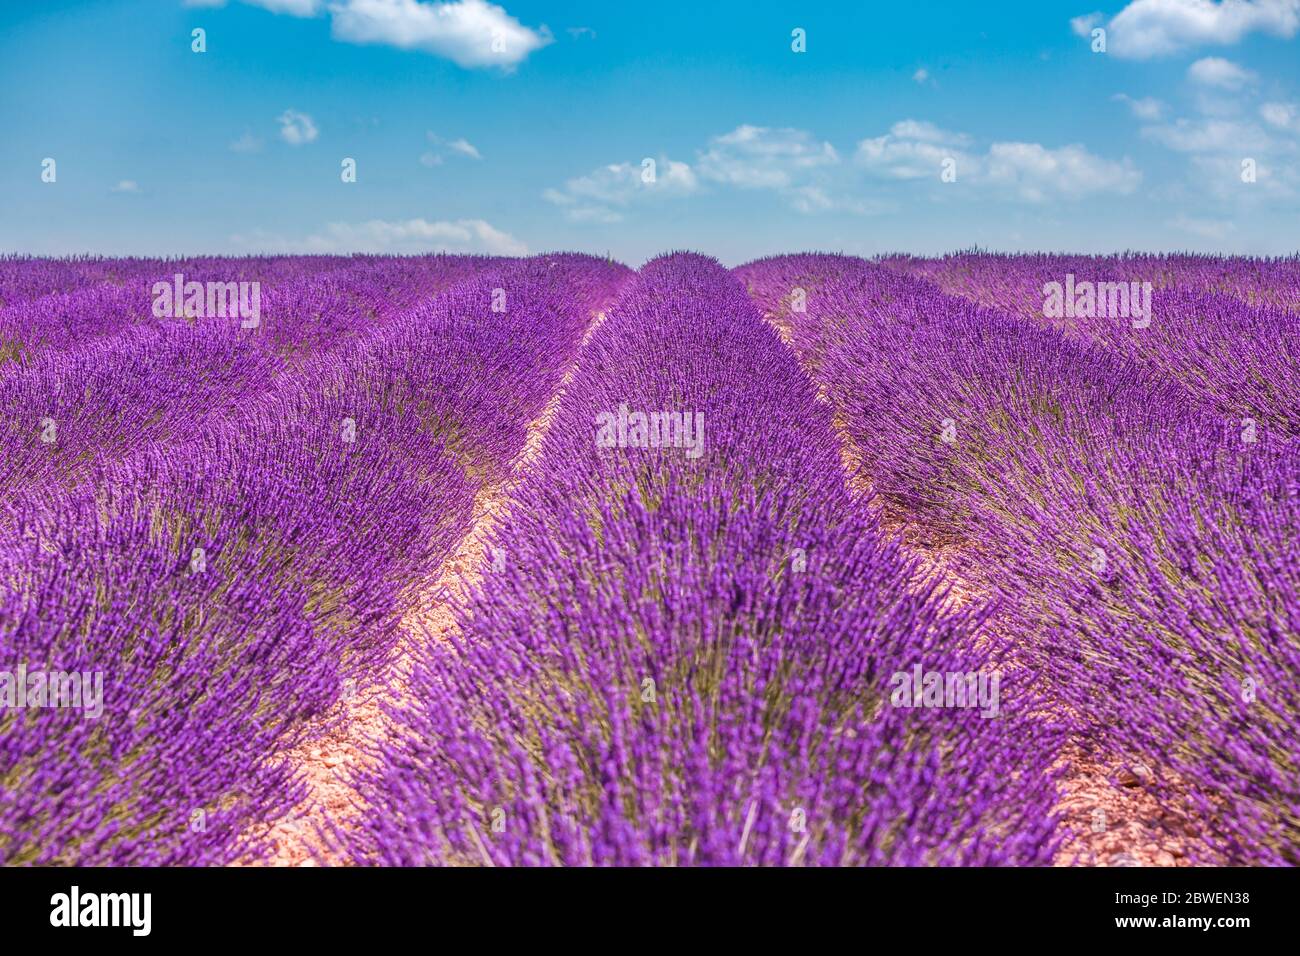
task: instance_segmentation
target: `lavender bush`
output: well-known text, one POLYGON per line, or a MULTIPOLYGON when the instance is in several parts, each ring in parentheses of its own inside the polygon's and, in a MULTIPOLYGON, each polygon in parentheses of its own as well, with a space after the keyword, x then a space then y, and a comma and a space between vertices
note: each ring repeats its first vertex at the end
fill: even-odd
POLYGON ((713 260, 678 254, 649 262, 588 345, 530 479, 515 497, 488 552, 501 554, 461 612, 461 635, 423 648, 407 705, 392 712, 404 732, 383 748, 380 769, 359 781, 370 805, 352 849, 363 860, 393 864, 808 864, 1045 863, 1056 845, 1051 771, 1060 728, 1033 716, 1039 701, 1014 666, 974 640, 982 612, 946 610, 932 588, 913 589, 912 569, 848 495, 829 416, 813 400, 811 384, 735 283, 713 260), (890 675, 916 666, 939 672, 986 673, 1003 667, 1001 709, 994 720, 974 709, 912 709, 892 706, 890 675), (601 416, 622 408, 703 416, 698 457, 689 442, 598 441, 601 416))
MULTIPOLYGON (((873 487, 913 542, 952 547, 959 572, 997 594, 1019 619, 1021 639, 1036 667, 1056 685, 1053 697, 1083 720, 1083 734, 1123 761, 1161 768, 1154 785, 1203 840, 1203 859, 1239 862, 1296 862, 1300 652, 1296 446, 1282 428, 1271 431, 1222 416, 1223 404, 1160 361, 1137 362, 1011 316, 946 296, 933 286, 866 264, 847 274, 833 261, 827 271, 841 274, 820 286, 802 314, 778 302, 794 344, 832 403, 873 487)), ((1234 347, 1258 357, 1278 356, 1274 341, 1241 338, 1234 347)), ((1224 383, 1256 359, 1210 366, 1224 383)), ((1251 375, 1243 370, 1240 392, 1250 395, 1251 375)))
MULTIPOLYGON (((22 490, 0 513, 6 536, 0 546, 0 655, 9 670, 100 674, 100 712, 18 705, 0 712, 0 858, 11 863, 222 863, 263 854, 265 829, 301 796, 300 784, 278 755, 303 737, 306 719, 328 713, 350 679, 374 673, 392 649, 411 587, 432 573, 468 528, 477 489, 500 477, 576 351, 593 305, 614 292, 624 271, 583 256, 503 265, 420 303, 310 361, 281 366, 260 357, 258 340, 236 329, 197 329, 185 340, 177 330, 125 331, 110 341, 41 358, 77 410, 44 461, 11 475, 22 490), (175 375, 104 374, 88 395, 76 370, 109 366, 100 355, 175 353, 175 375), (212 391, 184 397, 184 365, 212 391), (508 309, 492 312, 493 293, 503 287, 511 297, 508 309), (513 400, 503 402, 494 389, 505 385, 513 400)), ((43 366, 5 380, 17 396, 33 395, 43 366)))

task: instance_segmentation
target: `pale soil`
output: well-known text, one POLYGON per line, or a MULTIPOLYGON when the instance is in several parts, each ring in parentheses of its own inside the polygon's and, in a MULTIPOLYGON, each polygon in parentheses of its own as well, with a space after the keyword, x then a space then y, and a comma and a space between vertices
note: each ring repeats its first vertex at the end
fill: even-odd
MULTIPOLYGON (((1166 811, 1145 785, 1152 771, 1148 768, 1098 764, 1076 741, 1056 764, 1065 769, 1061 784, 1062 795, 1056 808, 1070 834, 1056 855, 1053 865, 1136 866, 1166 866, 1187 865, 1186 854, 1189 839, 1177 815, 1166 811)), ((951 549, 927 548, 910 542, 906 526, 886 529, 898 538, 906 553, 920 561, 920 582, 934 581, 946 590, 953 609, 988 598, 951 568, 951 549)), ((864 474, 853 442, 841 417, 835 412, 832 422, 841 442, 841 457, 851 494, 862 500, 870 494, 870 477, 864 474)), ((790 326, 780 318, 770 314, 765 317, 793 351, 790 326)), ((996 619, 984 628, 996 640, 999 625, 996 619)), ((823 388, 818 386, 817 401, 831 404, 823 388)))
MULTIPOLYGON (((350 773, 373 764, 374 743, 390 736, 391 730, 382 702, 399 704, 404 697, 416 646, 429 639, 447 639, 457 626, 452 608, 481 580, 487 542, 509 500, 512 490, 540 453, 543 441, 577 366, 576 358, 542 413, 529 425, 524 446, 513 463, 509 477, 479 491, 474 500, 472 527, 433 578, 411 594, 410 608, 401 624, 401 637, 390 667, 376 674, 372 683, 339 702, 332 714, 324 715, 308 741, 284 754, 307 786, 307 796, 287 817, 271 825, 270 836, 275 850, 268 860, 248 861, 250 865, 289 866, 348 865, 349 861, 332 834, 350 830, 365 811, 361 795, 351 786, 350 773)), ((597 312, 583 338, 584 347, 606 314, 597 312)))

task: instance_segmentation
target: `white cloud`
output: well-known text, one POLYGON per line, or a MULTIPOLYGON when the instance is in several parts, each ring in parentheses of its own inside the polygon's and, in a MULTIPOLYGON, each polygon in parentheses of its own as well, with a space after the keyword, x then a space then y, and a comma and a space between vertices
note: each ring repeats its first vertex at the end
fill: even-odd
POLYGON ((1267 151, 1272 145, 1267 135, 1257 126, 1251 123, 1234 120, 1214 118, 1190 120, 1185 118, 1179 118, 1173 123, 1144 127, 1141 134, 1147 138, 1177 152, 1194 153, 1223 153, 1235 155, 1247 155, 1243 151, 1267 151))
POLYGON ((463 155, 476 159, 482 159, 479 151, 471 144, 467 140, 460 138, 448 144, 450 149, 463 155))
POLYGON ((426 131, 426 137, 428 141, 434 148, 421 155, 420 162, 424 165, 430 167, 442 165, 445 158, 443 150, 444 146, 451 151, 477 160, 482 158, 477 148, 463 138, 459 138, 450 142, 446 141, 431 131, 426 131))
POLYGON ((1229 221, 1197 218, 1180 215, 1166 224, 1176 229, 1203 238, 1217 241, 1221 241, 1225 239, 1236 230, 1235 224, 1229 221))
POLYGON ((570 27, 566 30, 575 40, 579 40, 585 36, 589 36, 592 40, 596 39, 597 35, 595 30, 591 28, 583 26, 584 27, 570 27))
MULTIPOLYGON (((324 0, 242 0, 245 4, 260 7, 276 14, 284 13, 297 17, 313 17, 320 13, 324 7, 324 0)), ((226 6, 227 0, 184 0, 183 6, 195 8, 218 8, 226 6)))
POLYGON ((280 133, 282 139, 291 145, 298 146, 313 142, 318 138, 319 132, 314 122, 310 116, 292 109, 286 109, 277 119, 281 126, 280 133))
POLYGON ((966 171, 974 168, 974 159, 964 148, 970 141, 969 136, 944 130, 928 122, 908 119, 893 124, 888 133, 882 136, 863 140, 859 143, 855 157, 856 163, 876 175, 888 179, 908 180, 937 177, 945 159, 954 159, 959 170, 966 171))
POLYGON ((1118 163, 1089 153, 1081 144, 1049 148, 1035 142, 993 142, 984 153, 973 152, 971 136, 942 129, 929 122, 906 119, 894 124, 886 135, 860 141, 855 157, 857 164, 879 178, 901 180, 939 179, 946 160, 954 160, 958 181, 992 188, 1012 197, 1033 203, 1052 198, 1073 199, 1096 193, 1131 194, 1141 180, 1141 175, 1127 159, 1118 163))
POLYGON ((130 180, 122 180, 112 187, 111 191, 115 193, 139 193, 140 189, 137 182, 130 180))
POLYGON ((1193 155, 1190 159, 1192 178, 1199 192, 1221 200, 1245 204, 1295 200, 1300 183, 1297 179, 1293 161, 1280 159, 1274 154, 1260 152, 1247 158, 1255 160, 1255 183, 1246 184, 1241 181, 1243 155, 1211 154, 1193 155))
POLYGON ((913 81, 919 84, 924 84, 930 77, 929 71, 924 67, 919 67, 914 73, 912 77, 913 81))
POLYGON ((465 68, 490 67, 513 68, 533 52, 554 41, 548 30, 535 31, 524 26, 501 7, 482 0, 455 0, 451 2, 427 3, 416 0, 340 0, 329 4, 332 20, 332 34, 336 39, 359 44, 385 44, 408 50, 419 50, 445 57, 465 68))
MULTIPOLYGON (((993 194, 1029 202, 1077 198, 1104 193, 1129 195, 1143 178, 1128 158, 1117 161, 1095 155, 1077 143, 1053 148, 1036 143, 999 141, 980 151, 967 134, 945 130, 928 121, 906 119, 895 123, 885 135, 860 141, 855 154, 855 165, 880 179, 901 181, 927 179, 939 182, 945 159, 955 159, 961 182, 981 185, 993 194)), ((805 130, 744 125, 709 140, 693 167, 683 163, 665 167, 666 159, 659 162, 660 195, 690 195, 706 184, 724 188, 770 191, 800 213, 844 212, 871 216, 897 207, 894 197, 858 193, 836 148, 805 130)), ((653 194, 641 179, 640 165, 618 162, 543 192, 543 198, 562 209, 570 221, 610 223, 621 221, 628 206, 653 194)))
POLYGON ((512 256, 526 255, 528 250, 523 242, 480 219, 470 219, 429 221, 421 218, 400 221, 374 220, 358 223, 336 222, 303 239, 288 239, 258 230, 250 234, 232 236, 232 241, 237 247, 268 253, 334 254, 359 252, 370 253, 413 254, 435 252, 479 252, 512 256))
POLYGON ((1295 104, 1276 101, 1256 103, 1254 86, 1259 84, 1260 76, 1229 60, 1214 56, 1199 58, 1186 69, 1195 94, 1190 103, 1191 115, 1145 124, 1140 131, 1143 138, 1187 157, 1186 192, 1244 209, 1267 202, 1294 199, 1300 191, 1296 157, 1300 150, 1300 125, 1295 104), (1254 171, 1254 178, 1242 179, 1246 168, 1254 171))
POLYGON ((324 0, 245 0, 243 1, 278 14, 282 13, 297 17, 313 17, 320 13, 324 6, 324 0))
POLYGON ((1009 142, 992 144, 987 157, 984 177, 988 182, 1012 189, 1021 198, 1035 203, 1053 196, 1077 198, 1096 193, 1131 194, 1141 181, 1141 174, 1127 159, 1117 163, 1089 153, 1083 146, 1074 144, 1052 149, 1037 143, 1009 142))
POLYGON ((1253 82, 1256 78, 1255 74, 1226 59, 1218 57, 1207 57, 1195 61, 1187 70, 1188 79, 1199 85, 1235 91, 1253 82))
POLYGON ((896 123, 891 128, 891 134, 897 137, 919 140, 924 142, 939 143, 956 143, 960 145, 968 145, 972 140, 968 135, 944 130, 929 122, 907 119, 896 123))
POLYGON ((247 4, 251 4, 255 7, 260 7, 273 13, 287 13, 291 17, 314 17, 325 8, 325 0, 242 0, 247 4))
POLYGON ((805 185, 791 188, 782 194, 788 203, 798 212, 810 214, 838 211, 844 211, 859 215, 875 215, 895 209, 894 204, 876 199, 860 199, 841 192, 833 194, 823 187, 814 185, 805 185))
POLYGON ((1163 114, 1165 106, 1160 100, 1151 97, 1133 98, 1123 93, 1113 95, 1112 100, 1125 103, 1135 117, 1148 121, 1158 120, 1163 114))
POLYGON ((261 140, 254 136, 251 132, 246 130, 240 137, 229 144, 229 149, 234 152, 241 153, 254 153, 260 151, 263 145, 261 140))
POLYGON ((743 125, 729 133, 713 138, 699 160, 698 167, 703 178, 744 188, 790 188, 811 170, 837 164, 841 161, 833 146, 826 142, 817 143, 806 131, 787 128, 772 128, 743 125))
POLYGON ((542 194, 546 200, 562 208, 570 221, 609 223, 622 221, 624 208, 653 196, 681 197, 696 193, 704 182, 744 190, 771 190, 797 211, 810 214, 835 210, 866 214, 879 211, 880 203, 855 199, 836 187, 829 174, 842 162, 830 143, 816 141, 807 131, 742 125, 731 132, 711 138, 693 166, 661 157, 657 162, 657 183, 643 183, 641 164, 624 163, 612 164, 567 182, 562 189, 548 189, 542 194))
POLYGON ((1103 22, 1104 16, 1100 11, 1075 17, 1070 20, 1071 29, 1076 35, 1087 38, 1091 37, 1091 31, 1103 22))
POLYGON ((552 188, 546 188, 542 194, 543 198, 550 202, 557 205, 570 206, 577 202, 577 198, 570 193, 563 190, 552 188))
POLYGON ((1194 119, 1178 118, 1175 122, 1143 127, 1141 132, 1144 137, 1188 157, 1191 186, 1200 194, 1235 202, 1250 202, 1266 199, 1288 199, 1293 197, 1300 182, 1296 178, 1294 157, 1298 144, 1294 138, 1272 136, 1263 126, 1250 120, 1213 117, 1199 117, 1194 119), (1256 181, 1248 185, 1241 181, 1242 161, 1252 159, 1256 170, 1256 181))
MULTIPOLYGON (((484 0, 284 0, 242 0, 247 4, 299 18, 312 18, 326 12, 331 16, 331 32, 334 39, 357 44, 381 44, 440 55, 466 68, 495 66, 510 72, 530 54, 554 41, 545 26, 536 31, 526 27, 500 6, 484 0)), ((184 0, 187 7, 224 7, 227 0, 184 0)), ((576 28, 575 38, 588 32, 594 40, 595 32, 587 28, 576 28)))
POLYGON ((838 169, 842 164, 839 154, 829 142, 819 141, 806 131, 798 129, 761 127, 745 124, 728 133, 713 137, 699 157, 697 167, 702 179, 735 188, 771 190, 797 211, 808 214, 839 210, 865 215, 878 211, 878 203, 860 201, 849 195, 838 181, 838 169))
POLYGON ((647 166, 643 163, 622 162, 603 166, 585 175, 569 179, 562 189, 546 189, 542 198, 565 209, 565 216, 572 221, 609 223, 621 221, 623 215, 613 207, 625 208, 633 203, 665 198, 677 198, 692 194, 699 189, 698 179, 689 164, 662 156, 653 162, 654 180, 648 181, 647 166))
POLYGON ((808 185, 790 189, 789 198, 792 206, 799 211, 807 213, 828 211, 836 208, 837 204, 827 191, 821 187, 808 185))
MULTIPOLYGON (((1290 39, 1300 30, 1300 0, 1133 0, 1106 24, 1109 53, 1121 58, 1144 59, 1168 55, 1201 46, 1235 44, 1249 34, 1259 32, 1290 39)), ((1092 14, 1071 20, 1073 30, 1084 35, 1100 22, 1100 15, 1092 14), (1087 30, 1080 29, 1086 22, 1087 30)))
POLYGON ((1270 102, 1260 105, 1260 115, 1270 126, 1280 129, 1300 133, 1300 111, 1295 104, 1270 102))
POLYGON ((655 174, 653 183, 644 180, 645 164, 620 163, 606 166, 588 176, 569 181, 567 188, 577 196, 618 204, 625 204, 636 196, 684 196, 696 191, 699 185, 694 172, 688 163, 661 157, 654 165, 655 174))

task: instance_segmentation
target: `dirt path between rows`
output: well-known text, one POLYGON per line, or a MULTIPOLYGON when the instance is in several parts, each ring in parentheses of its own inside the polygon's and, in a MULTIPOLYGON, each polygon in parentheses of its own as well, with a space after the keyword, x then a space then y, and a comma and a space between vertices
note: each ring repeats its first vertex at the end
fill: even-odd
MULTIPOLYGON (((1062 755, 1057 767, 1064 767, 1061 798, 1055 809, 1071 833, 1054 858, 1055 866, 1187 866, 1186 849, 1189 839, 1177 816, 1166 811, 1145 785, 1150 770, 1144 766, 1100 765, 1076 742, 1062 755)), ((920 562, 922 580, 935 580, 946 592, 954 610, 989 597, 956 573, 950 565, 951 554, 909 542, 906 524, 885 529, 898 538, 905 551, 920 562)), ((841 458, 850 492, 861 501, 871 493, 870 477, 864 473, 856 446, 839 412, 833 411, 833 426, 841 445, 841 458)), ((764 316, 795 355, 790 325, 769 312, 764 316)), ((823 387, 813 377, 819 403, 832 405, 823 387)), ((985 626, 1004 645, 1009 638, 1001 635, 997 620, 985 626)))
POLYGON ((300 773, 308 793, 288 816, 272 825, 269 836, 275 849, 270 858, 253 864, 278 867, 330 865, 347 865, 351 862, 328 834, 350 830, 364 810, 361 797, 349 780, 354 771, 373 764, 374 743, 390 735, 389 719, 381 708, 384 702, 399 702, 407 686, 415 646, 430 635, 436 639, 450 635, 457 626, 452 608, 479 582, 485 562, 486 541, 496 527, 515 487, 536 459, 578 365, 583 349, 605 318, 604 311, 595 313, 582 339, 576 355, 542 413, 528 427, 525 442, 505 479, 481 489, 474 498, 472 526, 430 581, 411 593, 411 609, 401 622, 401 635, 391 666, 377 675, 372 683, 339 702, 337 711, 323 718, 320 726, 330 728, 285 753, 285 758, 300 773))

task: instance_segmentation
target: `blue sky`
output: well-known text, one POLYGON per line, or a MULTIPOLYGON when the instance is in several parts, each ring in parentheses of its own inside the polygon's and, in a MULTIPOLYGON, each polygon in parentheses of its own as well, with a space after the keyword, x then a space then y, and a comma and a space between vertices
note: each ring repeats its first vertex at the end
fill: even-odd
POLYGON ((1300 250, 1300 0, 1168 0, 965 3, 591 2, 376 0, 49 0, 0 5, 0 250, 42 254, 154 254, 453 250, 513 253, 568 249, 607 253, 635 265, 667 249, 692 247, 734 264, 762 254, 809 249, 934 253, 977 245, 999 250, 1192 250, 1261 254, 1300 250), (356 160, 357 182, 341 182, 343 159, 356 160), (194 28, 206 30, 206 53, 191 51, 194 28), (55 159, 55 182, 41 181, 46 158, 55 159), (1105 30, 1106 52, 1093 52, 1095 29, 1105 30), (805 52, 793 51, 795 29, 805 30, 805 52), (1241 181, 1246 160, 1254 161, 1254 182, 1241 181))

